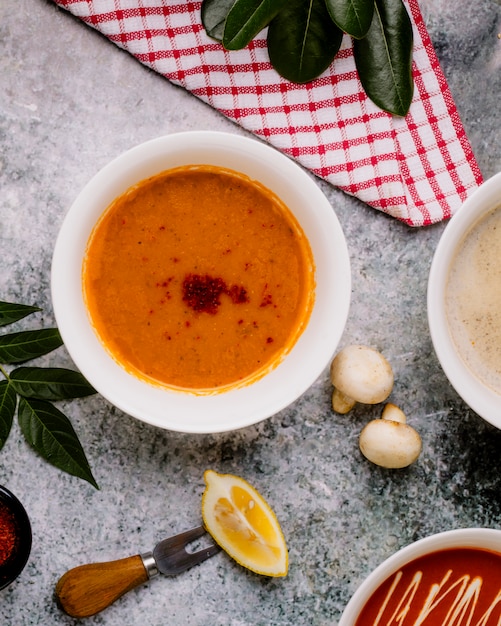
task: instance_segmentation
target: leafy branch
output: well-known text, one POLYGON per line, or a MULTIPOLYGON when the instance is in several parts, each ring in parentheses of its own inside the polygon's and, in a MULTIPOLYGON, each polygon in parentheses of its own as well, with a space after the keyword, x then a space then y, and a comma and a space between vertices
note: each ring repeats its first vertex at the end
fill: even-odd
MULTIPOLYGON (((79 372, 63 368, 19 366, 9 372, 0 364, 0 373, 5 377, 0 382, 0 450, 2 449, 11 431, 17 408, 17 418, 22 434, 29 445, 47 461, 59 469, 83 479, 98 488, 78 437, 68 418, 51 403, 55 401, 83 397, 97 393, 79 372)), ((0 335, 0 363, 6 365, 20 364, 49 353, 61 346, 63 342, 57 328, 34 329, 0 335)), ((7 326, 41 310, 37 307, 0 301, 0 327, 7 326)))
POLYGON ((355 64, 360 80, 367 95, 379 108, 398 116, 406 116, 413 97, 412 57, 413 37, 411 21, 402 0, 202 0, 201 19, 207 35, 221 42, 226 50, 237 50, 245 47, 267 26, 267 46, 271 64, 282 77, 295 83, 306 83, 316 78, 328 68, 339 51, 344 32, 353 38, 355 64))

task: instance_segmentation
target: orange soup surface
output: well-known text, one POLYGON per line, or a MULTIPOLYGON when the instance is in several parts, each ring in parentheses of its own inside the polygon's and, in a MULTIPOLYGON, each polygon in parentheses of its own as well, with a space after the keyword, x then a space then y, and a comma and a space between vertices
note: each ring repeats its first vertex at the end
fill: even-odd
POLYGON ((482 549, 466 548, 459 548, 438 551, 412 561, 387 579, 374 593, 364 607, 356 621, 355 626, 498 626, 501 622, 501 554, 482 549))
POLYGON ((279 362, 295 343, 305 326, 314 303, 314 262, 309 243, 292 213, 272 192, 242 174, 218 167, 201 165, 172 169, 140 182, 114 201, 98 222, 89 239, 83 267, 83 285, 85 300, 95 331, 112 356, 130 373, 157 384, 192 390, 210 390, 254 380, 279 362))

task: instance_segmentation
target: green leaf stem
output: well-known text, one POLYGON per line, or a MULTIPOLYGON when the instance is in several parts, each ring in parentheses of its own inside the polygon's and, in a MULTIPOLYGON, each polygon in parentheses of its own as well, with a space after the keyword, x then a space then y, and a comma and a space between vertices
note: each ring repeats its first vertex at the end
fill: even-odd
POLYGON ((265 28, 286 4, 290 0, 236 0, 229 12, 225 22, 223 36, 223 46, 228 50, 242 49, 264 28, 265 28))
POLYGON ((374 0, 325 0, 330 16, 339 28, 353 37, 359 39, 366 35, 371 25, 374 11, 374 0))
POLYGON ((42 310, 37 307, 21 304, 12 303, 0 301, 0 326, 4 326, 15 322, 35 312, 42 310))
POLYGON ((94 389, 80 373, 72 370, 61 368, 51 368, 21 367, 14 370, 10 373, 10 381, 13 388, 19 395, 30 398, 45 400, 59 400, 72 398, 83 397, 97 393, 94 389))
POLYGON ((361 82, 369 98, 382 109, 399 116, 405 116, 409 109, 413 95, 412 58, 413 32, 410 19, 402 0, 376 0, 374 16, 370 29, 365 37, 354 42, 355 61, 361 82))
POLYGON ((273 19, 269 26, 267 38, 268 51, 272 65, 281 76, 295 83, 306 83, 317 77, 328 68, 340 48, 343 35, 342 31, 336 26, 330 17, 324 0, 293 0, 273 19))
POLYGON ((236 0, 203 0, 201 8, 201 21, 208 36, 222 42, 226 19, 229 12, 235 1, 236 0))
POLYGON ((70 474, 85 480, 98 489, 98 486, 93 476, 85 454, 77 436, 68 418, 49 402, 21 397, 19 401, 18 418, 22 433, 27 441, 43 458, 56 467, 70 474))
MULTIPOLYGON (((97 392, 79 372, 63 368, 37 367, 18 367, 9 373, 0 365, 0 372, 6 380, 0 381, 0 450, 3 447, 11 431, 17 407, 17 416, 19 425, 26 440, 44 459, 65 472, 83 479, 98 488, 79 440, 68 418, 48 401, 85 397, 97 392)), ((7 364, 18 364, 49 353, 62 345, 62 339, 57 328, 30 330, 0 335, 0 363, 7 364)), ((7 326, 35 312, 40 311, 37 307, 0 301, 0 326, 7 326)))
POLYGON ((378 107, 392 114, 402 116, 408 112, 413 97, 412 54, 413 39, 411 21, 402 0, 288 0, 202 0, 201 19, 207 34, 222 43, 226 49, 239 49, 244 47, 262 30, 268 26, 267 45, 271 65, 282 77, 295 83, 304 83, 316 79, 330 66, 339 50, 344 32, 354 39, 354 53, 357 70, 365 93, 378 107))
POLYGON ((0 363, 12 364, 17 363, 21 363, 31 359, 39 357, 48 353, 61 346, 63 342, 58 330, 55 327, 46 329, 23 331, 7 334, 0 336, 0 363))
POLYGON ((14 390, 7 380, 0 381, 0 450, 3 447, 10 433, 15 413, 17 402, 17 397, 14 390))

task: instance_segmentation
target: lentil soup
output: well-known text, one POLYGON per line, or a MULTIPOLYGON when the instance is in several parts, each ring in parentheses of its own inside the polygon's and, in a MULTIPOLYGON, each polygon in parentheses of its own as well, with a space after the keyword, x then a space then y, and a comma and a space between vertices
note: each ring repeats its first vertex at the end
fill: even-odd
POLYGON ((90 236, 83 265, 83 287, 85 300, 92 324, 103 345, 120 365, 139 378, 165 386, 196 391, 223 389, 255 380, 277 365, 293 346, 306 325, 314 303, 314 260, 308 241, 293 214, 272 192, 243 174, 215 166, 197 165, 172 169, 147 179, 132 187, 114 201, 99 220, 90 236))

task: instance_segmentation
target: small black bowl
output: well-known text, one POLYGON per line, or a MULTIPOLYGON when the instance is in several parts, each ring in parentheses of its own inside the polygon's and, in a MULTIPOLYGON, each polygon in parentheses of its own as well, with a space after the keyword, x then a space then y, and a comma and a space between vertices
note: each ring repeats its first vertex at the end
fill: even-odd
POLYGON ((32 540, 31 526, 27 513, 19 500, 5 487, 0 486, 0 589, 5 588, 17 578, 25 567, 31 550, 32 540))

